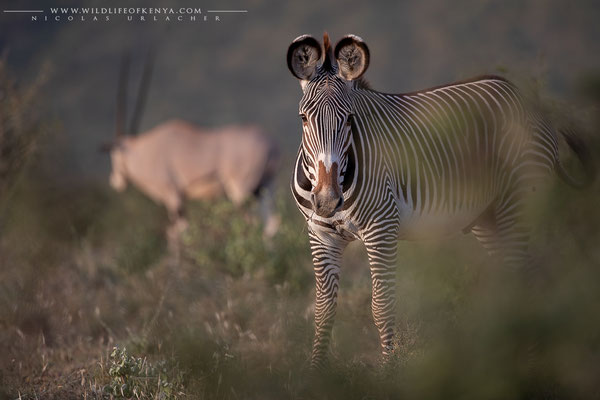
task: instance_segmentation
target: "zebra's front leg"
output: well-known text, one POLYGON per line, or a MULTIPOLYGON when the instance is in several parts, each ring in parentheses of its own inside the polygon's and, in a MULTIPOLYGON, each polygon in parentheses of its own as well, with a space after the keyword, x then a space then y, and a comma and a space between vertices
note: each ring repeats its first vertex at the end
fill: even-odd
POLYGON ((397 236, 393 234, 384 234, 382 235, 370 235, 371 240, 365 242, 366 249, 368 254, 372 283, 372 311, 374 322, 379 332, 381 348, 384 362, 388 360, 393 351, 393 341, 395 328, 396 306, 396 267, 397 245, 397 236))
POLYGON ((310 231, 309 236, 313 260, 316 285, 315 316, 315 332, 311 360, 311 368, 321 368, 326 363, 330 339, 336 311, 339 282, 340 265, 342 253, 348 242, 337 235, 317 233, 310 231))

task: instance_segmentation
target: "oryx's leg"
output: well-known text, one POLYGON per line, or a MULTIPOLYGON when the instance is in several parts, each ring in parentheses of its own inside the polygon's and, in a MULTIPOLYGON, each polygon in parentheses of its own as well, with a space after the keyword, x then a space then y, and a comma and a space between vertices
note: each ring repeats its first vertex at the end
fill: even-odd
POLYGON ((281 221, 280 216, 275 212, 274 197, 274 192, 271 185, 265 185, 259 189, 258 194, 261 218, 263 222, 263 237, 268 240, 274 236, 278 231, 281 221))
POLYGON ((243 203, 247 200, 251 193, 250 192, 244 183, 237 180, 225 177, 221 177, 222 181, 223 188, 228 199, 237 207, 241 207, 243 203))
POLYGON ((384 362, 393 351, 393 340, 395 327, 396 285, 396 261, 398 240, 397 235, 389 232, 368 234, 363 238, 368 255, 372 282, 372 313, 375 324, 378 329, 384 362))
POLYGON ((311 362, 311 367, 316 368, 322 367, 326 360, 336 310, 340 268, 342 253, 348 242, 336 234, 316 233, 310 230, 309 237, 313 259, 316 284, 315 315, 315 335, 313 343, 311 362))
POLYGON ((167 229, 167 238, 170 250, 179 251, 179 242, 181 234, 187 229, 188 223, 185 214, 184 202, 182 196, 174 194, 165 199, 165 205, 167 209, 169 221, 169 225, 167 229))

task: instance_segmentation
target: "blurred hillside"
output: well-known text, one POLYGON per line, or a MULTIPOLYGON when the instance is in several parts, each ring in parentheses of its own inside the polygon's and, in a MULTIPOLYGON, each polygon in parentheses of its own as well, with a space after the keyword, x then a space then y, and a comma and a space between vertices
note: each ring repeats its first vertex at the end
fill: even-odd
MULTIPOLYGON (((8 51, 8 62, 24 81, 32 80, 42 62, 49 61, 55 72, 42 95, 65 130, 51 143, 54 150, 47 158, 47 170, 62 176, 105 178, 109 159, 96 151, 98 144, 113 134, 116 84, 119 60, 123 52, 131 50, 136 58, 130 89, 132 102, 146 49, 153 44, 158 44, 158 57, 142 129, 147 129, 164 120, 176 117, 187 119, 203 126, 215 126, 232 122, 255 122, 263 125, 281 144, 288 155, 294 153, 300 138, 296 111, 301 89, 284 64, 288 43, 300 34, 309 33, 319 37, 326 29, 335 42, 343 34, 354 33, 363 37, 370 47, 372 58, 367 76, 374 88, 389 92, 411 91, 485 73, 509 72, 511 76, 540 78, 553 96, 573 100, 575 84, 581 75, 600 68, 600 3, 592 0, 564 1, 448 1, 435 0, 419 2, 375 1, 276 2, 256 0, 244 1, 221 0, 218 4, 163 1, 152 5, 142 1, 131 1, 126 6, 198 6, 207 9, 248 9, 247 14, 220 14, 221 22, 128 22, 122 19, 108 22, 31 22, 26 15, 4 14, 0 16, 0 51, 8 51)), ((57 0, 50 6, 108 6, 104 1, 73 2, 57 0)), ((26 9, 48 4, 34 1, 18 1, 4 7, 26 9)))

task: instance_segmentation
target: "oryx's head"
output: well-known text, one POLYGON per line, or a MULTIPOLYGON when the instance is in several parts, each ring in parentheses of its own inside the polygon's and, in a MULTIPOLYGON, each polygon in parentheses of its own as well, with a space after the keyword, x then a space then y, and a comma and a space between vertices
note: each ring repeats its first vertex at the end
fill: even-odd
POLYGON ((137 132, 147 94, 153 66, 154 56, 154 51, 152 48, 148 54, 142 75, 129 132, 126 132, 127 109, 127 90, 130 58, 128 54, 124 55, 121 62, 118 84, 117 99, 116 122, 115 136, 113 140, 102 145, 100 149, 110 153, 111 161, 111 165, 110 184, 113 189, 120 192, 126 189, 127 183, 127 178, 126 157, 128 149, 135 139, 132 135, 137 132))
POLYGON ((308 35, 300 36, 291 43, 287 55, 288 66, 293 75, 300 80, 303 93, 299 106, 299 111, 303 127, 302 145, 304 166, 309 173, 309 179, 312 185, 311 196, 312 207, 316 214, 323 217, 330 217, 342 208, 343 202, 342 186, 344 182, 344 177, 349 161, 349 151, 354 113, 354 107, 351 93, 360 78, 367 69, 369 62, 369 50, 361 38, 353 35, 344 36, 332 50, 327 33, 322 45, 314 38, 308 35))

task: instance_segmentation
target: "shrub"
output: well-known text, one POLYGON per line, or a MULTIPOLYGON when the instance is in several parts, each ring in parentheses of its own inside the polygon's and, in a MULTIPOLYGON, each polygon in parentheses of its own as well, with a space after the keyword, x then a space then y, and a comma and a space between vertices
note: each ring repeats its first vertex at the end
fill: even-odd
POLYGON ((257 204, 248 204, 242 209, 238 209, 230 202, 226 200, 196 203, 191 210, 191 225, 184 236, 185 254, 196 263, 204 267, 215 268, 225 271, 235 277, 247 274, 264 274, 273 283, 287 283, 294 289, 304 288, 312 280, 311 269, 302 267, 310 264, 310 252, 306 233, 296 211, 291 209, 291 204, 280 197, 277 202, 282 221, 278 233, 269 241, 263 240, 262 233, 263 226, 258 219, 257 204))
POLYGON ((108 377, 110 381, 103 389, 104 393, 116 399, 158 399, 165 400, 181 398, 184 394, 182 390, 183 374, 176 368, 171 368, 167 362, 163 360, 152 363, 147 358, 135 357, 129 354, 125 348, 114 347, 108 359, 108 377))

